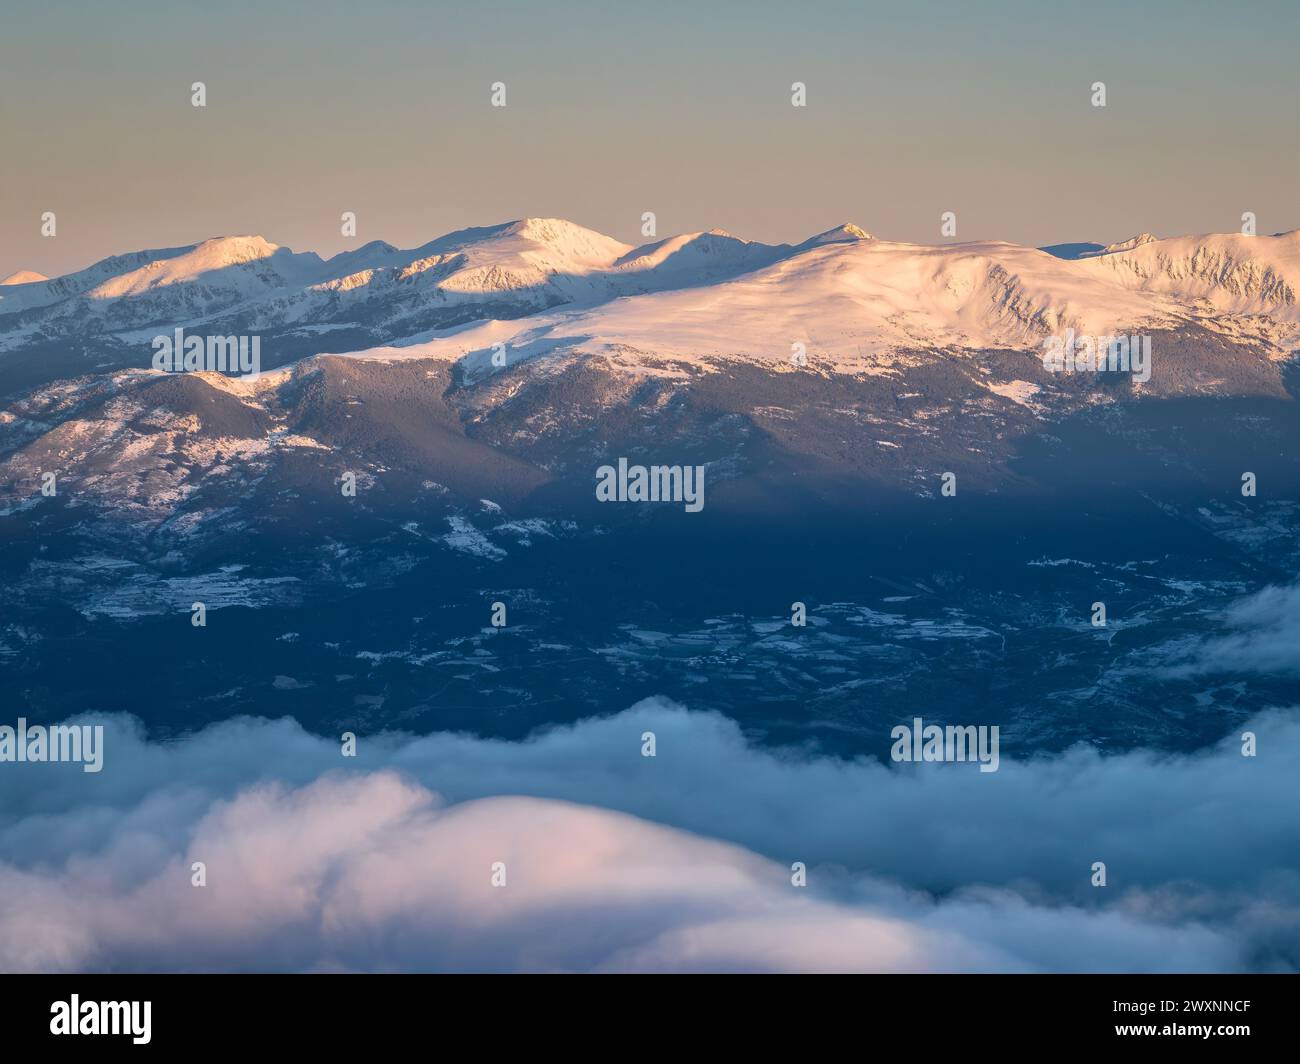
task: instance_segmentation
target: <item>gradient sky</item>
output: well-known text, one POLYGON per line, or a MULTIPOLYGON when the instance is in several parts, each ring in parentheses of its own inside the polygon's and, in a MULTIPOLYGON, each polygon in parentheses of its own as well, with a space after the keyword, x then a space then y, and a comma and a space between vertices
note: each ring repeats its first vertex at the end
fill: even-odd
POLYGON ((995 238, 1030 244, 1238 230, 1242 211, 1255 210, 1261 234, 1300 227, 1297 192, 1300 4, 1285 2, 912 2, 564 2, 418 3, 413 0, 318 0, 312 3, 50 0, 36 5, 0 0, 0 276, 24 267, 55 276, 121 251, 186 244, 220 234, 259 233, 275 242, 328 255, 379 238, 409 248, 449 230, 528 216, 562 216, 638 244, 642 211, 657 212, 660 236, 718 226, 750 239, 791 242, 849 220, 884 238, 938 243, 940 212, 957 211, 959 239, 995 238), (340 236, 339 214, 358 212, 358 238, 340 236), (790 84, 808 83, 808 108, 790 107, 790 84), (508 108, 489 106, 489 85, 507 83, 508 108), (58 237, 40 237, 40 214, 57 212, 58 237), (207 82, 208 107, 191 107, 190 84, 207 82), (1107 83, 1107 108, 1090 106, 1090 85, 1107 83))

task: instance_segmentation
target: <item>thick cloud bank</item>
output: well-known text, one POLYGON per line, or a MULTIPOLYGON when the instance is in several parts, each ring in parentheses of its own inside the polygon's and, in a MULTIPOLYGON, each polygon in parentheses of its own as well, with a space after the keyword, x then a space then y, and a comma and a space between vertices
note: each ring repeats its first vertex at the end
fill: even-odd
POLYGON ((75 765, 0 765, 0 968, 11 970, 153 969, 606 970, 1267 970, 1300 968, 1300 713, 1278 712, 1253 720, 1258 756, 1243 758, 1238 738, 1196 756, 1069 754, 1020 762, 1005 748, 998 773, 980 773, 974 764, 889 765, 806 758, 750 746, 732 721, 650 699, 612 718, 587 721, 518 744, 459 736, 360 736, 355 759, 289 721, 230 721, 173 744, 148 743, 126 717, 107 720, 102 773, 84 773, 75 765), (808 886, 791 884, 791 862, 807 863, 808 886), (644 731, 656 734, 657 757, 640 756, 644 731), (1090 885, 1094 861, 1106 862, 1107 886, 1090 885), (207 886, 191 886, 191 864, 205 863, 207 886), (505 886, 491 884, 496 862, 505 867, 505 886))

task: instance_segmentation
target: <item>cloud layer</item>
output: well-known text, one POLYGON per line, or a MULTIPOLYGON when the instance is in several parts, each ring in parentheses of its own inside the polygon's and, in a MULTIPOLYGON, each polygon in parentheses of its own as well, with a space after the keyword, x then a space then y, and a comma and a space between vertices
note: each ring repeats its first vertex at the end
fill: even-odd
POLYGON ((0 780, 0 967, 9 970, 157 969, 612 970, 1234 970, 1300 967, 1300 819, 1294 799, 1300 768, 1300 713, 1278 712, 1254 720, 1259 756, 1243 758, 1236 738, 1198 756, 1100 755, 1086 749, 1020 762, 1005 748, 1000 771, 981 775, 974 765, 893 765, 808 758, 751 746, 731 720, 649 699, 612 718, 586 721, 517 744, 448 734, 361 736, 356 759, 290 721, 230 720, 176 743, 148 743, 128 717, 107 720, 104 772, 91 775, 72 765, 4 765, 0 780), (1093 861, 1107 863, 1108 887, 1090 886, 1093 861), (641 734, 656 732, 657 757, 641 757, 641 734), (808 887, 791 885, 791 863, 808 866, 808 887), (207 887, 191 886, 193 861, 206 863, 207 887), (491 885, 493 863, 505 863, 506 886, 491 885))
POLYGON ((1300 673, 1300 593, 1300 584, 1286 586, 1271 586, 1236 602, 1227 610, 1224 618, 1231 633, 1199 641, 1188 656, 1189 660, 1178 670, 1186 673, 1241 672, 1289 675, 1300 673))

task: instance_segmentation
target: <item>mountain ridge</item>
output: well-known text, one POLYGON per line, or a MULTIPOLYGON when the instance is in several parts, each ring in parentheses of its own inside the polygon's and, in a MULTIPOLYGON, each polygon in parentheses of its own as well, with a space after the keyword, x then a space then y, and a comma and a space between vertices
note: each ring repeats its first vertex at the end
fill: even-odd
MULTIPOLYGON (((996 240, 924 246, 882 240, 847 222, 796 244, 767 245, 716 230, 668 237, 635 247, 560 219, 526 219, 453 231, 411 250, 375 240, 326 260, 252 235, 117 256, 65 277, 23 286, 57 302, 0 314, 0 517, 33 528, 61 520, 84 521, 88 535, 164 564, 178 539, 215 543, 229 523, 282 533, 337 507, 341 472, 354 472, 367 491, 337 518, 386 521, 416 505, 450 522, 459 544, 485 497, 528 517, 566 515, 591 505, 590 473, 616 456, 706 466, 712 499, 763 508, 777 500, 931 496, 941 470, 984 493, 1051 490, 1053 465, 1032 484, 1016 462, 1070 427, 1156 417, 1162 404, 1226 404, 1247 447, 1271 438, 1254 428, 1260 410, 1284 428, 1291 421, 1294 351, 1300 336, 1300 233, 1133 239, 1078 259, 996 240), (256 378, 154 370, 151 339, 179 327, 192 334, 257 336, 262 360, 256 378), (1150 375, 1052 372, 1043 362, 1045 339, 1143 334, 1151 348, 1150 375), (34 486, 48 469, 59 471, 60 502, 47 505, 34 486)), ((1156 444, 1173 477, 1187 475, 1177 450, 1156 444)))
MULTIPOLYGON (((1249 237, 1232 233, 1158 239, 1148 234, 1067 257, 998 240, 922 245, 880 240, 848 222, 796 244, 768 245, 715 230, 671 236, 635 247, 562 218, 529 218, 456 231, 407 250, 376 240, 324 260, 313 252, 298 253, 258 236, 216 237, 181 248, 144 250, 111 257, 73 274, 0 288, 0 352, 69 338, 137 346, 153 332, 179 327, 297 336, 295 350, 310 351, 304 331, 355 333, 354 351, 480 322, 530 318, 542 313, 613 306, 621 300, 649 297, 660 312, 698 316, 711 299, 693 299, 689 293, 708 291, 748 312, 746 287, 780 306, 824 304, 840 308, 832 328, 861 346, 1032 346, 1043 337, 1070 328, 1094 333, 1221 318, 1254 318, 1281 327, 1273 341, 1284 343, 1300 316, 1300 231, 1249 237)), ((790 325, 790 344, 809 331, 790 325)))

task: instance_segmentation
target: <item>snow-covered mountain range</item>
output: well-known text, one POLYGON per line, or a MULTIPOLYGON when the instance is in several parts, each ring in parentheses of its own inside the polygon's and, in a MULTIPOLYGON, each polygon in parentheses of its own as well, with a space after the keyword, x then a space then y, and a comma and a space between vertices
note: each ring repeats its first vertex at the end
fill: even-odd
POLYGON ((18 667, 20 699, 69 713, 108 702, 172 730, 214 714, 292 712, 338 735, 363 711, 375 726, 505 730, 507 734, 603 712, 654 691, 706 702, 777 736, 856 751, 920 704, 999 722, 1022 742, 1058 747, 1078 738, 1194 744, 1295 693, 1286 678, 1225 683, 1211 693, 1197 674, 1174 683, 1149 663, 1196 652, 1190 638, 1231 597, 1295 578, 1300 466, 1295 367, 1300 235, 1149 238, 1047 251, 991 242, 930 247, 891 243, 845 225, 795 245, 771 246, 710 231, 632 247, 563 221, 531 220, 451 234, 409 252, 373 243, 326 261, 246 236, 120 256, 72 275, 0 286, 0 660, 18 667), (704 507, 601 504, 594 491, 599 467, 628 462, 703 467, 704 507), (181 328, 189 335, 258 335, 263 369, 257 378, 152 369, 152 337, 181 328), (1067 330, 1150 336, 1151 375, 1048 371, 1043 341, 1067 330), (194 602, 215 611, 220 640, 187 639, 194 602), (510 603, 510 631, 483 628, 494 601, 510 603), (1098 599, 1114 612, 1104 634, 1086 620, 1098 599), (810 628, 790 629, 792 601, 810 604, 810 628))
POLYGON ((63 336, 106 335, 131 343, 135 330, 234 325, 267 333, 291 328, 361 327, 385 341, 487 318, 515 319, 560 306, 575 323, 580 309, 614 343, 655 330, 653 344, 685 354, 734 351, 756 354, 786 336, 820 348, 842 368, 853 369, 860 345, 999 347, 1034 343, 1046 333, 1069 327, 1092 333, 1230 319, 1264 319, 1281 327, 1300 321, 1300 230, 1273 236, 1215 235, 1158 240, 1147 233, 1071 259, 998 241, 926 246, 879 241, 854 225, 844 225, 796 245, 765 245, 717 231, 681 235, 636 248, 561 219, 530 219, 456 232, 403 252, 379 240, 326 260, 280 247, 258 236, 218 237, 190 247, 143 251, 114 257, 54 280, 16 273, 0 290, 0 340, 7 348, 63 336))
POLYGON ((923 495, 941 469, 996 488, 1021 482, 1012 462, 1026 440, 1096 409, 1171 398, 1242 398, 1289 402, 1288 376, 1300 335, 1300 230, 1271 236, 1217 235, 1156 239, 1148 234, 1063 255, 997 241, 927 246, 881 241, 846 224, 794 245, 766 245, 710 230, 633 247, 565 220, 528 219, 453 233, 407 251, 377 241, 326 260, 247 235, 117 256, 53 280, 13 278, 0 289, 0 503, 16 514, 36 505, 39 473, 56 468, 76 505, 89 505, 109 526, 202 528, 212 513, 237 511, 254 492, 331 495, 340 469, 358 471, 394 501, 437 488, 452 498, 498 497, 516 505, 590 496, 591 471, 613 454, 708 463, 711 480, 739 486, 799 475, 805 485, 847 478, 923 495), (192 334, 260 336, 263 375, 252 381, 205 373, 170 375, 152 369, 152 337, 180 328, 192 334), (1069 330, 1081 335, 1146 334, 1152 338, 1151 376, 1049 373, 1042 362, 1044 340, 1069 330))

